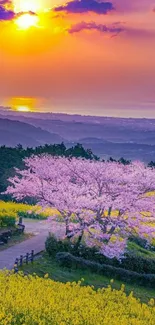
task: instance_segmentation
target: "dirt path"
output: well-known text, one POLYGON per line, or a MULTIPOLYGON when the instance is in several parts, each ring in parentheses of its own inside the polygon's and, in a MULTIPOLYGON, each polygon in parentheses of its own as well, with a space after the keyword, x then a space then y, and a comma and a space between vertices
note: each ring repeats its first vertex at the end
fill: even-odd
POLYGON ((25 228, 25 232, 34 234, 34 237, 30 238, 25 241, 15 245, 0 252, 0 269, 6 268, 8 269, 12 269, 16 258, 21 256, 19 255, 24 255, 32 250, 36 253, 38 253, 44 250, 45 248, 45 242, 49 232, 53 233, 58 237, 59 237, 63 236, 64 232, 64 228, 62 223, 53 222, 53 223, 49 225, 49 223, 45 221, 24 220, 25 228))

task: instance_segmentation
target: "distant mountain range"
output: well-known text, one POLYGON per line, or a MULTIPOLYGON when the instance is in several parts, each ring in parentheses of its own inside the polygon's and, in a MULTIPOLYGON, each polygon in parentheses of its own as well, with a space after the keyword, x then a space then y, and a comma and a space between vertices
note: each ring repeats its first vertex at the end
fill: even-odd
POLYGON ((61 143, 64 139, 62 137, 54 133, 51 133, 38 127, 35 127, 27 123, 5 119, 0 118, 0 145, 15 146, 20 143, 21 144, 25 147, 30 146, 28 147, 32 147, 47 144, 61 143))
POLYGON ((20 143, 25 147, 27 146, 32 147, 47 144, 61 143, 63 141, 67 147, 71 146, 79 142, 86 148, 90 148, 93 152, 99 156, 106 158, 110 156, 117 159, 123 156, 125 158, 135 160, 139 159, 146 162, 153 160, 155 161, 155 119, 140 119, 100 117, 46 113, 17 113, 10 111, 6 111, 2 110, 0 113, 0 145, 14 146, 20 143))

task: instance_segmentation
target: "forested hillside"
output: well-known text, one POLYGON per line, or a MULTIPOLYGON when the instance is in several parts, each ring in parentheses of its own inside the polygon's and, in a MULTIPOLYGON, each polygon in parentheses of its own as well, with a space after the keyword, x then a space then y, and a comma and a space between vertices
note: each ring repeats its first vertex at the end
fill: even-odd
MULTIPOLYGON (((20 144, 14 148, 10 147, 2 146, 0 148, 0 193, 4 192, 8 184, 8 177, 14 176, 15 172, 14 168, 18 168, 22 169, 24 166, 24 161, 23 163, 24 158, 29 157, 32 155, 38 155, 46 153, 54 156, 77 157, 81 157, 87 159, 92 159, 99 160, 99 157, 93 154, 93 153, 90 149, 86 149, 80 144, 76 144, 75 146, 68 148, 62 142, 61 144, 47 145, 41 146, 34 148, 27 147, 25 150, 20 144)), ((113 162, 119 161, 121 163, 125 165, 130 163, 130 161, 123 158, 121 158, 118 160, 109 157, 108 161, 113 162)), ((152 160, 147 166, 155 167, 155 164, 152 160)), ((5 195, 0 194, 0 198, 6 199, 5 195)))
MULTIPOLYGON (((61 144, 40 146, 35 148, 29 148, 29 147, 25 149, 20 145, 17 146, 13 148, 11 147, 1 146, 0 149, 0 193, 4 192, 8 184, 8 178, 14 175, 15 171, 14 172, 14 167, 22 169, 24 165, 23 159, 32 155, 37 155, 45 153, 55 156, 76 157, 82 157, 88 159, 99 159, 94 155, 90 149, 86 150, 79 144, 75 145, 75 146, 68 149, 66 147, 62 142, 61 144)), ((3 198, 2 194, 0 197, 3 198)))

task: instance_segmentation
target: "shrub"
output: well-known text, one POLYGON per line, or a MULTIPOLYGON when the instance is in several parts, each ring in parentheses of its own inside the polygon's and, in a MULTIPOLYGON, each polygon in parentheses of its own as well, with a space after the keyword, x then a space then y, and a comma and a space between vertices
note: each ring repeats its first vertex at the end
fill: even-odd
POLYGON ((39 220, 43 220, 47 219, 48 216, 43 212, 35 211, 33 211, 33 208, 32 210, 22 211, 18 211, 18 216, 20 216, 24 218, 35 219, 39 220))
POLYGON ((58 252, 62 251, 66 251, 69 252, 71 250, 70 243, 67 239, 62 241, 63 240, 57 240, 57 239, 54 235, 50 233, 45 243, 45 247, 47 252, 49 255, 50 256, 55 257, 57 253, 58 252))
POLYGON ((5 212, 1 212, 0 210, 0 228, 7 227, 15 227, 16 220, 17 218, 17 214, 14 212, 10 212, 8 213, 4 211, 5 212))
POLYGON ((155 314, 154 299, 150 300, 149 305, 141 304, 131 293, 128 297, 124 291, 123 285, 120 291, 114 290, 111 287, 100 289, 96 291, 90 286, 81 286, 80 283, 68 283, 64 284, 59 282, 55 282, 50 279, 46 278, 43 279, 35 276, 24 276, 21 274, 12 274, 9 272, 4 272, 0 271, 0 286, 1 290, 0 303, 1 307, 0 314, 0 324, 3 325, 42 325, 96 325, 116 325, 120 324, 125 325, 155 325, 155 314))
POLYGON ((59 252, 61 253, 57 253, 56 258, 57 262, 62 266, 71 268, 75 268, 88 269, 92 271, 93 272, 107 276, 119 280, 131 283, 131 282, 134 283, 148 287, 154 287, 155 285, 155 275, 153 274, 142 274, 127 270, 121 268, 117 268, 110 265, 102 264, 83 259, 84 258, 76 257, 74 256, 69 253, 63 252, 59 252))
POLYGON ((155 274, 155 259, 151 258, 148 257, 150 256, 143 257, 143 256, 131 253, 131 252, 125 255, 127 256, 120 262, 118 260, 114 259, 110 259, 101 254, 99 254, 97 247, 93 247, 91 248, 87 246, 83 245, 81 245, 77 248, 73 243, 68 240, 61 241, 60 239, 59 241, 52 235, 51 235, 47 238, 46 243, 46 249, 50 257, 51 256, 55 256, 57 252, 62 252, 60 251, 68 252, 78 257, 82 257, 82 258, 94 261, 98 263, 110 265, 116 267, 130 270, 138 273, 142 273, 155 274))
POLYGON ((123 260, 121 264, 120 264, 122 268, 128 269, 132 271, 135 271, 139 273, 151 273, 155 274, 155 259, 147 257, 139 256, 135 254, 130 254, 132 253, 128 254, 127 254, 126 258, 123 260))

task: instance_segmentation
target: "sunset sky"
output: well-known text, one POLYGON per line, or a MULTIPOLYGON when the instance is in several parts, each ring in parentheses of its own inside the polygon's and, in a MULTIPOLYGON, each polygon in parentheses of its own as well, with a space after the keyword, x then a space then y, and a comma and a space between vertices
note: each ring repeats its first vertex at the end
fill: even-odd
POLYGON ((29 109, 34 110, 98 115, 147 117, 155 117, 155 0, 112 0, 108 1, 96 0, 56 0, 0 0, 0 105, 9 106, 22 111, 29 109))

